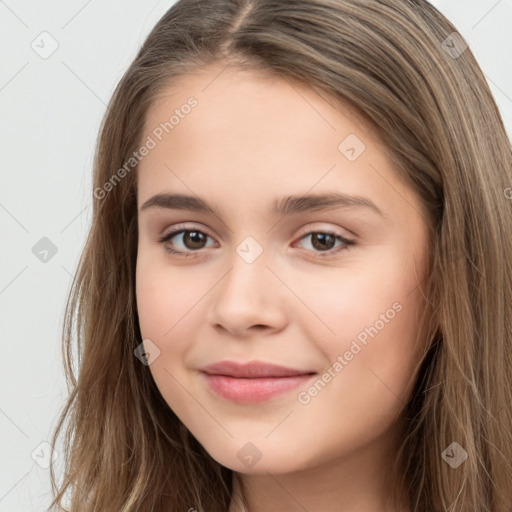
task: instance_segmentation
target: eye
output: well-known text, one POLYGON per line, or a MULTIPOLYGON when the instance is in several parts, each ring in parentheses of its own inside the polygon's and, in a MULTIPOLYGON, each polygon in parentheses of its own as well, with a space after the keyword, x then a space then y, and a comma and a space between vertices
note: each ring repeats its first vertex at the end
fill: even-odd
MULTIPOLYGON (((190 229, 178 228, 161 237, 158 242, 165 245, 165 250, 172 254, 185 257, 194 257, 201 253, 207 246, 205 245, 207 240, 210 236, 198 229, 190 229), (167 244, 175 238, 181 241, 182 249, 175 248, 175 243, 167 244)), ((310 231, 302 235, 300 240, 305 240, 310 237, 310 244, 311 250, 318 253, 322 257, 330 256, 343 250, 347 250, 348 246, 355 245, 355 241, 346 238, 340 234, 328 231, 310 231), (338 240, 339 246, 335 245, 338 240)))
POLYGON ((160 243, 165 244, 175 238, 181 239, 181 243, 185 246, 185 250, 173 248, 171 245, 165 245, 165 249, 170 253, 186 257, 193 257, 205 247, 205 243, 209 235, 197 229, 177 229, 167 234, 166 234, 157 241, 160 243))
POLYGON ((299 240, 303 240, 310 237, 310 245, 315 252, 326 253, 328 254, 320 254, 321 257, 330 256, 348 248, 348 246, 354 245, 355 241, 346 238, 338 233, 325 231, 311 231, 302 236, 299 240), (336 241, 340 241, 340 245, 335 246, 336 241))

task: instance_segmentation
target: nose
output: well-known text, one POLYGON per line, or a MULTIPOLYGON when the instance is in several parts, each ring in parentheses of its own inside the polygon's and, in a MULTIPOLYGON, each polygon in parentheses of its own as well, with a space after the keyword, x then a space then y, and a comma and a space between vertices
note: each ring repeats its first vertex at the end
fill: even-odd
POLYGON ((240 338, 246 338, 256 334, 260 335, 263 333, 270 334, 283 329, 287 322, 286 305, 290 298, 286 296, 286 287, 280 279, 276 277, 276 270, 268 266, 269 262, 264 252, 255 261, 247 262, 235 252, 230 260, 231 266, 218 283, 211 298, 210 322, 215 329, 224 331, 240 338))

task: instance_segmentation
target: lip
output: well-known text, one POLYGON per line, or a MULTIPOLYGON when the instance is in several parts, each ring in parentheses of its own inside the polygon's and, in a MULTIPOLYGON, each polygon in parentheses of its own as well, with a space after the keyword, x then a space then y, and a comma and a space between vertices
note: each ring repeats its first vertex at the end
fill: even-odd
POLYGON ((241 364, 231 361, 222 361, 205 367, 200 370, 211 390, 222 398, 239 403, 260 403, 293 390, 303 384, 314 376, 316 371, 296 369, 273 364, 256 361, 241 364))

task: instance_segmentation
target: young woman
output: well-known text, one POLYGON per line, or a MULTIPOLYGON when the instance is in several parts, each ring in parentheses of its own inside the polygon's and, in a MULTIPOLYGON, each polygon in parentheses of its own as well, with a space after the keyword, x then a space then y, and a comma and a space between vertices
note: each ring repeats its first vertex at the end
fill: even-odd
POLYGON ((70 395, 55 431, 54 445, 66 425, 64 478, 58 484, 52 467, 56 507, 68 496, 70 511, 175 511, 234 512, 311 511, 424 512, 511 511, 512 499, 512 151, 499 111, 472 53, 451 23, 424 0, 317 0, 309 1, 179 0, 157 24, 116 89, 102 124, 94 171, 94 218, 68 304, 64 336, 70 395))

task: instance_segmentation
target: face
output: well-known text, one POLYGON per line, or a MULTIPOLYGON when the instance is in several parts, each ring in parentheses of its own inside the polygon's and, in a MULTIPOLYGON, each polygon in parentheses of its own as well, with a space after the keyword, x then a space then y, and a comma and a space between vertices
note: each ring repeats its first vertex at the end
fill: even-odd
POLYGON ((138 167, 138 217, 139 237, 136 276, 136 291, 140 326, 150 363, 148 367, 165 401, 212 457, 225 466, 242 473, 292 472, 341 459, 362 448, 383 443, 404 404, 419 356, 417 315, 423 304, 419 285, 427 271, 427 229, 417 196, 396 176, 384 147, 350 107, 329 102, 305 86, 215 64, 193 75, 184 76, 155 101, 146 118, 144 139, 149 149, 138 167))

